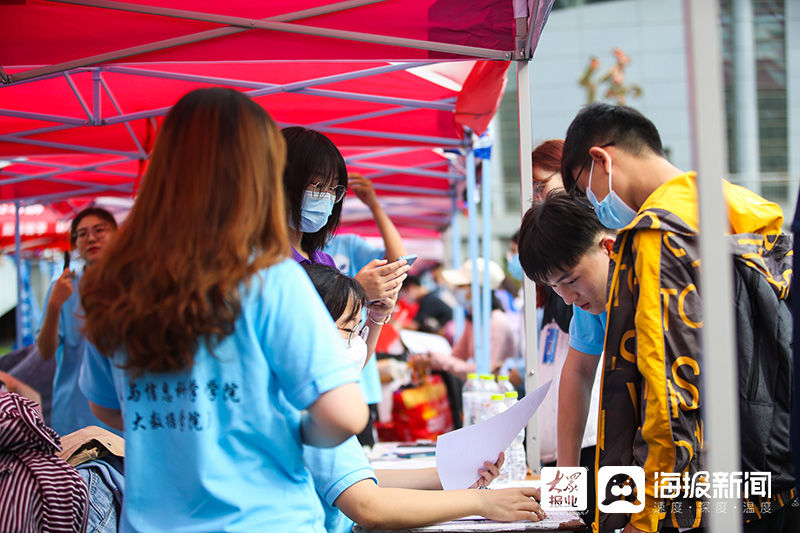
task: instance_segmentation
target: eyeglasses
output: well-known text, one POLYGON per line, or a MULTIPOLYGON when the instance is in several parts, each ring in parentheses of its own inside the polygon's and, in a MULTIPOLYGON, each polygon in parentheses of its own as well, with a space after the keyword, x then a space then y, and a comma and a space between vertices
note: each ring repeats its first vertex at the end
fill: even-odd
POLYGON ((358 327, 346 328, 338 327, 339 331, 343 331, 348 333, 347 339, 347 346, 350 347, 352 340, 358 336, 362 338, 366 342, 367 338, 369 334, 369 325, 365 325, 360 328, 360 331, 358 327))
POLYGON ((552 178, 554 176, 559 173, 559 170, 556 170, 549 175, 545 178, 543 180, 535 181, 533 187, 533 192, 534 196, 542 196, 545 188, 547 184, 552 178))
POLYGON ((333 195, 335 203, 341 202, 346 193, 346 187, 342 185, 328 186, 319 183, 315 183, 307 188, 315 199, 321 199, 326 194, 333 195))
MULTIPOLYGON (((574 180, 570 189, 570 194, 573 194, 577 187, 578 182, 581 175, 588 165, 592 158, 591 157, 585 161, 581 167, 578 173, 575 175, 574 180)), ((614 146, 616 144, 613 142, 609 142, 598 147, 601 148, 605 148, 610 146, 614 146)))
POLYGON ((104 237, 109 230, 110 226, 107 224, 98 224, 90 228, 81 228, 76 231, 75 236, 76 241, 79 240, 84 240, 89 237, 90 233, 96 238, 100 238, 104 237))

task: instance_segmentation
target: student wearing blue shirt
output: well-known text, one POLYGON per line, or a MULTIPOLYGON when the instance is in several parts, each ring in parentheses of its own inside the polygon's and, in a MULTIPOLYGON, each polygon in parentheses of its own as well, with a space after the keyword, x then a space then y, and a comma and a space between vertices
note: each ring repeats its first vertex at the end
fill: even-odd
MULTIPOLYGON (((477 490, 443 491, 436 468, 408 470, 373 470, 357 440, 352 438, 338 447, 325 449, 304 447, 303 458, 314 479, 315 487, 324 508, 328 533, 343 533, 351 530, 354 522, 368 529, 400 529, 423 526, 464 516, 479 514, 500 521, 523 520, 538 520, 544 515, 534 498, 540 497, 536 489, 477 490)), ((327 307, 348 347, 348 358, 358 370, 363 366, 367 355, 363 338, 368 327, 362 311, 367 305, 366 293, 357 281, 342 274, 334 268, 322 265, 305 265, 306 271, 327 307)), ((488 463, 477 473, 478 480, 472 487, 486 486, 498 476, 503 459, 502 453, 495 464, 488 463)))
MULTIPOLYGON (((344 159, 338 149, 328 137, 317 131, 295 126, 281 129, 287 144, 287 163, 283 178, 284 189, 287 197, 289 236, 295 260, 301 264, 321 264, 336 266, 332 257, 323 248, 332 240, 341 220, 342 206, 349 184, 356 195, 370 207, 386 241, 386 259, 373 258, 347 274, 357 279, 366 290, 370 301, 379 300, 399 291, 409 269, 405 262, 395 260, 406 252, 399 234, 378 203, 370 181, 359 175, 348 176, 344 159)), ((374 406, 382 397, 377 367, 373 361, 360 380, 361 389, 368 403, 374 406)), ((372 406, 370 421, 359 439, 365 444, 374 445, 372 422, 377 410, 372 406)), ((377 336, 371 346, 374 350, 377 336)))
MULTIPOLYGON (((88 342, 81 332, 82 320, 77 288, 83 275, 83 271, 74 272, 67 266, 58 279, 53 282, 46 297, 46 310, 37 338, 37 349, 44 361, 56 357, 56 370, 53 383, 52 408, 50 426, 62 436, 90 425, 106 426, 91 412, 88 401, 78 387, 78 374, 88 348, 88 342)), ((79 255, 84 261, 86 268, 90 268, 100 259, 117 228, 116 220, 107 210, 97 207, 91 207, 83 210, 76 215, 71 224, 70 239, 72 250, 77 249, 79 255)))
POLYGON ((96 267, 87 271, 81 290, 87 336, 94 346, 81 369, 80 385, 97 417, 126 432, 126 488, 121 531, 324 531, 324 514, 302 459, 302 444, 334 447, 364 428, 368 412, 356 384, 357 372, 345 358, 344 347, 328 313, 301 268, 291 259, 281 181, 286 146, 274 122, 259 105, 234 89, 210 88, 189 92, 167 113, 128 220, 96 267))
MULTIPOLYGON (((391 282, 395 276, 394 271, 400 264, 392 264, 407 253, 399 232, 379 202, 371 180, 358 173, 349 173, 348 178, 348 187, 369 210, 383 241, 383 248, 373 246, 359 235, 338 233, 332 236, 323 250, 331 255, 336 267, 340 272, 357 280, 368 291, 370 301, 378 299, 383 281, 391 282)), ((370 405, 371 420, 364 432, 359 435, 359 442, 365 445, 374 445, 372 423, 377 417, 377 405, 383 397, 379 373, 375 357, 370 357, 361 374, 359 385, 366 402, 370 405)))
MULTIPOLYGON (((295 259, 302 264, 311 263, 335 266, 332 258, 322 250, 338 228, 341 219, 342 205, 348 186, 348 177, 344 158, 331 140, 320 132, 297 126, 281 129, 287 145, 287 162, 283 177, 283 182, 286 198, 290 243, 293 249, 295 259)), ((404 261, 374 260, 357 277, 371 300, 383 298, 388 293, 399 289, 409 268, 404 261)), ((354 190, 358 191, 364 186, 356 184, 354 190)))
MULTIPOLYGON (((615 239, 615 232, 602 225, 589 204, 580 199, 571 197, 562 189, 555 189, 533 205, 523 217, 519 238, 520 262, 526 275, 534 281, 551 287, 569 305, 573 305, 573 315, 569 330, 569 348, 562 370, 559 384, 557 432, 557 465, 562 466, 586 466, 593 472, 595 446, 581 449, 586 428, 596 431, 596 421, 588 420, 590 408, 597 404, 597 389, 595 379, 604 347, 606 319, 607 281, 610 255, 615 239)), ((593 492, 594 484, 590 483, 589 506, 590 517, 594 515, 593 492)))

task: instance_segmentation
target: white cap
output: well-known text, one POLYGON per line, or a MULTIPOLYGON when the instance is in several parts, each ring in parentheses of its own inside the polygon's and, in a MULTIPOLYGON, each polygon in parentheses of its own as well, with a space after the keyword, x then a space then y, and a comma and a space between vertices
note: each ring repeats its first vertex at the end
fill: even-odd
MULTIPOLYGON (((471 260, 466 260, 458 270, 449 269, 442 271, 442 276, 447 283, 454 286, 460 286, 472 284, 473 265, 471 260)), ((505 277, 503 270, 497 263, 490 261, 488 263, 490 283, 491 289, 497 289, 500 285, 505 277)), ((480 285, 483 283, 484 269, 485 262, 483 258, 477 258, 476 263, 480 285)))

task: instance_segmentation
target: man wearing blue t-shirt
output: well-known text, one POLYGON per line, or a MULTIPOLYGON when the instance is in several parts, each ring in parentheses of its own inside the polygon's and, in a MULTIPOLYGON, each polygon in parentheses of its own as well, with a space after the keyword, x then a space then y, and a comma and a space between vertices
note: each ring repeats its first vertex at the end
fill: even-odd
MULTIPOLYGON (((543 201, 535 203, 523 218, 519 236, 519 250, 520 262, 526 275, 534 281, 551 287, 574 311, 569 330, 569 349, 561 373, 559 385, 557 432, 557 465, 562 466, 587 466, 591 474, 594 464, 594 446, 582 449, 584 430, 596 432, 596 416, 586 422, 591 412, 597 414, 598 391, 595 381, 599 362, 603 352, 606 323, 607 282, 610 253, 615 240, 615 233, 602 225, 589 204, 570 196, 562 189, 550 193, 543 201)), ((594 515, 593 496, 589 494, 589 516, 594 515)), ((590 493, 595 484, 589 483, 590 493)))

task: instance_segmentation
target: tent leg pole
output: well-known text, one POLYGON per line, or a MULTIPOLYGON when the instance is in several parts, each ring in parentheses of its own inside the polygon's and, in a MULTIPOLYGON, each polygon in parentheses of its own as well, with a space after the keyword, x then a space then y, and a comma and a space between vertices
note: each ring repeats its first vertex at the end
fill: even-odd
POLYGON ((20 215, 20 203, 18 200, 15 204, 15 253, 14 253, 17 278, 17 304, 15 308, 15 343, 14 348, 18 349, 22 348, 22 313, 21 309, 22 299, 21 253, 20 215))
MULTIPOLYGON (((531 153, 532 149, 531 86, 531 67, 527 61, 517 61, 517 81, 520 163, 520 195, 522 216, 529 209, 533 194, 531 153)), ((538 339, 536 301, 536 286, 526 275, 523 280, 524 314, 524 323, 526 343, 525 352, 526 367, 525 390, 530 393, 538 387, 538 339)), ((534 474, 540 472, 540 445, 538 423, 538 415, 533 416, 527 426, 527 454, 528 464, 534 474)))
MULTIPOLYGON (((462 263, 461 252, 461 244, 460 225, 457 192, 457 182, 453 180, 451 183, 452 215, 451 220, 452 244, 452 269, 458 269, 462 263)), ((465 315, 465 311, 460 305, 456 304, 453 312, 455 325, 455 332, 454 339, 459 339, 464 330, 465 315)))
POLYGON ((479 357, 483 350, 481 320, 481 309, 480 304, 481 296, 479 284, 478 271, 475 267, 478 254, 478 237, 476 195, 475 159, 473 148, 469 145, 466 156, 467 196, 469 230, 468 239, 468 247, 469 257, 473 267, 473 273, 471 283, 471 318, 474 343, 474 353, 477 373, 488 373, 488 365, 483 365, 483 361, 479 357))
MULTIPOLYGON (((726 147, 725 116, 721 97, 723 93, 721 49, 718 2, 714 0, 696 1, 684 0, 683 5, 687 43, 687 63, 689 83, 690 119, 695 163, 698 174, 697 182, 699 210, 702 298, 704 311, 703 316, 702 352, 705 368, 701 368, 704 390, 702 396, 705 402, 704 430, 707 465, 710 472, 734 472, 740 470, 737 367, 735 363, 734 326, 734 310, 731 290, 733 286, 730 251, 726 239, 720 238, 728 231, 727 210, 720 179, 728 175, 726 147)), ((741 531, 741 513, 713 513, 709 514, 709 533, 737 533, 741 531)), ((741 500, 720 500, 733 509, 741 500)))
POLYGON ((488 264, 492 256, 491 250, 492 206, 490 160, 481 161, 481 185, 482 199, 481 204, 482 226, 482 253, 485 263, 482 284, 481 304, 482 324, 483 331, 482 336, 484 340, 480 356, 476 355, 476 360, 480 357, 485 367, 492 371, 490 358, 491 350, 490 325, 492 296, 492 289, 490 283, 490 274, 488 264))

